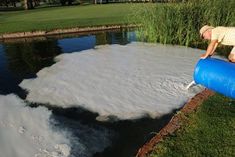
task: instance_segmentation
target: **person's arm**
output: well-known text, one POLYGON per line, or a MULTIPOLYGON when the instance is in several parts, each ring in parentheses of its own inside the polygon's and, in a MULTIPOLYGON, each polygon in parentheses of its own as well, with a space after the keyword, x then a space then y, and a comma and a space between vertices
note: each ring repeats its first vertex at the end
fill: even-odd
POLYGON ((217 47, 218 43, 218 40, 212 40, 208 46, 207 49, 206 53, 201 55, 201 58, 204 59, 208 57, 210 55, 212 55, 217 47))
POLYGON ((209 54, 210 56, 213 55, 218 45, 218 40, 214 46, 214 47, 213 51, 209 54))

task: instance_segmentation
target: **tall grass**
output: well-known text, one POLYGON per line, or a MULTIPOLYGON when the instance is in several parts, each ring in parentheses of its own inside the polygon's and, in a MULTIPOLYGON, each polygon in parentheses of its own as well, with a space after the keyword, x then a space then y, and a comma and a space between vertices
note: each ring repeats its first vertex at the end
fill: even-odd
POLYGON ((138 29, 137 33, 138 39, 149 42, 157 42, 167 44, 176 44, 190 46, 197 46, 202 44, 199 35, 199 30, 202 26, 206 24, 216 26, 235 26, 235 0, 188 0, 187 2, 177 3, 151 4, 139 6, 133 6, 133 11, 129 18, 132 23, 139 23, 143 26, 138 29))

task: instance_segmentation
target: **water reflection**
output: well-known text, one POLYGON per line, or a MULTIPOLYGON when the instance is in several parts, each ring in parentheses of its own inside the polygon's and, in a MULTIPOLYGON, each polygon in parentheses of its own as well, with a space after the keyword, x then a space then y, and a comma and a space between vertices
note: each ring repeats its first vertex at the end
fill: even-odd
POLYGON ((29 43, 24 43, 6 44, 5 47, 6 57, 7 55, 8 61, 9 69, 16 75, 22 78, 26 77, 29 75, 34 75, 37 71, 46 66, 52 65, 53 61, 53 57, 61 53, 62 53, 61 49, 58 45, 57 47, 57 42, 52 40, 46 40, 44 41, 35 42, 29 43))
POLYGON ((114 44, 119 44, 124 45, 130 42, 131 41, 135 41, 135 36, 134 32, 130 32, 124 31, 125 32, 120 32, 116 33, 112 32, 102 32, 98 34, 85 36, 82 36, 78 38, 77 37, 73 38, 66 38, 58 40, 58 46, 61 47, 63 53, 67 53, 84 50, 93 48, 97 45, 114 44))
POLYGON ((58 45, 62 50, 64 53, 68 53, 78 51, 94 48, 96 44, 96 36, 94 35, 89 35, 91 36, 86 36, 78 38, 70 38, 58 40, 58 45))
POLYGON ((50 66, 54 63, 53 58, 58 55, 62 53, 69 53, 93 48, 97 45, 110 44, 126 44, 132 41, 135 41, 135 33, 124 30, 123 31, 113 32, 101 32, 93 34, 87 35, 78 35, 74 34, 70 35, 54 37, 43 37, 35 38, 19 39, 14 41, 10 40, 6 41, 0 45, 0 94, 6 95, 4 94, 14 93, 22 97, 22 93, 24 93, 21 88, 18 87, 18 85, 23 79, 35 77, 37 72, 41 69, 45 67, 50 66))

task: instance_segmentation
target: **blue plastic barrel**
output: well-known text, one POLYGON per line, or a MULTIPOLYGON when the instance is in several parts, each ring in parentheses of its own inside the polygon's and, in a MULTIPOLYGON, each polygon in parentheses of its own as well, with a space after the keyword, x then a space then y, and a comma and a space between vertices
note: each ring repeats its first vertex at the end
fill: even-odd
POLYGON ((197 64, 195 68, 194 75, 194 80, 196 84, 200 84, 211 90, 215 91, 224 95, 235 99, 235 63, 233 63, 219 59, 211 58, 208 58, 204 59, 200 59, 197 64))

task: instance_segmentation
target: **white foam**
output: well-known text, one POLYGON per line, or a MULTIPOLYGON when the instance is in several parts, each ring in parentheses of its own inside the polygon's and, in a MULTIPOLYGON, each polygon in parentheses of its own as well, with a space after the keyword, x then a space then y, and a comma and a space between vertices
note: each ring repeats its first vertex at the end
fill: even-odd
POLYGON ((0 148, 1 156, 8 157, 62 157, 68 157, 70 154, 70 141, 66 137, 64 132, 52 130, 49 124, 49 120, 51 113, 50 111, 43 107, 33 108, 25 107, 24 102, 14 95, 2 96, 0 94, 0 148))
POLYGON ((138 118, 145 115, 153 117, 157 117, 170 112, 174 109, 181 107, 187 100, 202 89, 191 89, 187 91, 184 90, 187 84, 193 80, 192 76, 195 65, 201 54, 199 50, 190 48, 175 46, 168 46, 152 44, 136 43, 132 43, 124 46, 118 45, 112 45, 100 46, 93 49, 71 54, 61 54, 54 59, 58 62, 50 67, 45 68, 37 73, 37 78, 24 80, 20 85, 24 89, 28 90, 27 100, 31 102, 43 103, 47 103, 65 108, 77 106, 95 112, 99 114, 98 120, 108 120, 110 116, 115 116, 120 119, 129 119, 138 118))
POLYGON ((97 152, 103 151, 107 146, 111 144, 110 139, 112 132, 104 128, 95 126, 81 124, 80 122, 75 121, 61 117, 62 119, 58 121, 51 117, 52 113, 44 107, 33 108, 26 106, 23 100, 12 94, 5 96, 0 95, 0 156, 3 157, 79 157, 77 156, 86 157, 90 157, 97 152))

